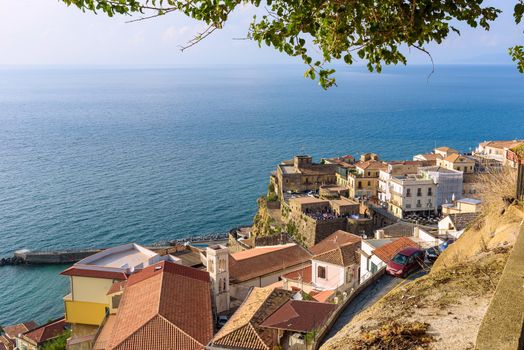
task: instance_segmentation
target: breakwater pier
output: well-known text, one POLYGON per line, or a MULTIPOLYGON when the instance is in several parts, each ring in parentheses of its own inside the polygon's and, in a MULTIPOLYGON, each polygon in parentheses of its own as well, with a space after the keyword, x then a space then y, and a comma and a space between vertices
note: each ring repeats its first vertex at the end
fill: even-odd
MULTIPOLYGON (((41 250, 34 250, 24 249, 15 251, 12 257, 0 258, 0 266, 25 264, 32 265, 63 264, 72 264, 109 247, 101 247, 99 248, 71 249, 41 250)), ((145 247, 161 255, 170 254, 177 251, 178 247, 186 245, 208 245, 208 244, 225 242, 228 237, 227 233, 202 235, 180 238, 174 240, 158 242, 145 247)))

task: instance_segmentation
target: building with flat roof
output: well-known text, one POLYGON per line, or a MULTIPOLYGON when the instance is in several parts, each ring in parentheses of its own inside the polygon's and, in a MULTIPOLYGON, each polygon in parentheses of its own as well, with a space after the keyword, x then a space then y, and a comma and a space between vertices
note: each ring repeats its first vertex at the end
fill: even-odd
POLYGON ((475 161, 473 158, 463 155, 457 153, 453 153, 448 156, 438 160, 436 165, 438 166, 452 170, 462 171, 464 173, 473 173, 475 170, 475 161))
POLYGON ((463 172, 438 166, 431 167, 422 167, 419 172, 424 178, 431 179, 436 185, 436 205, 438 209, 445 204, 450 203, 457 199, 461 198, 463 193, 463 172))
POLYGON ((406 176, 395 176, 390 179, 390 188, 391 198, 388 202, 388 207, 389 211, 399 218, 403 218, 410 214, 434 214, 437 208, 436 201, 436 193, 437 187, 433 180, 425 178, 420 175, 411 174, 406 176))

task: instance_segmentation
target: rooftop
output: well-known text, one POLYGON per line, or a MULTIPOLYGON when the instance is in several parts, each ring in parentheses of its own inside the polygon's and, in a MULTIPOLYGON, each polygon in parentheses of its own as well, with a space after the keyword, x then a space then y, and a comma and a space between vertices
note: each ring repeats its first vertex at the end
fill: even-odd
POLYGON ((299 281, 305 283, 311 283, 312 281, 312 267, 313 266, 309 265, 299 270, 293 271, 283 275, 282 277, 293 281, 299 281))
POLYGON ((111 329, 110 341, 105 350, 137 350, 145 348, 144 343, 149 350, 174 349, 172 350, 200 349, 204 347, 213 335, 213 322, 211 302, 210 280, 207 272, 178 264, 162 261, 146 268, 130 277, 125 288, 114 322, 110 325, 111 329))
POLYGON ((485 147, 489 147, 502 149, 506 148, 510 149, 519 146, 519 145, 524 143, 524 140, 500 140, 498 141, 486 141, 480 144, 481 146, 485 147))
POLYGON ((254 248, 246 251, 230 254, 229 264, 230 270, 230 275, 231 279, 240 282, 245 281, 272 273, 305 263, 310 260, 311 254, 304 248, 294 243, 282 245, 280 249, 267 249, 267 247, 254 248))
POLYGON ((67 328, 67 324, 64 318, 60 318, 38 327, 30 331, 23 333, 23 337, 26 338, 39 345, 47 341, 57 337, 61 335, 67 328))
POLYGON ((457 170, 451 169, 450 169, 440 166, 431 166, 427 167, 423 167, 419 169, 422 173, 423 171, 434 172, 445 173, 452 174, 459 174, 463 173, 457 170))
POLYGON ((225 348, 240 349, 252 349, 271 350, 273 347, 273 339, 271 331, 260 327, 261 323, 288 301, 292 298, 293 292, 281 289, 268 287, 264 288, 259 288, 255 287, 225 325, 220 330, 212 339, 211 345, 225 348))
POLYGON ((482 203, 482 201, 478 199, 470 198, 463 198, 456 201, 458 202, 470 204, 478 205, 482 203))
POLYGON ((340 246, 359 242, 363 239, 361 237, 342 230, 338 230, 333 233, 315 245, 309 248, 309 250, 312 254, 316 255, 330 251, 340 246))
POLYGON ((444 158, 445 161, 448 161, 453 163, 458 162, 474 162, 474 160, 465 156, 461 155, 457 153, 454 153, 444 158))
POLYGON ((448 215, 452 222, 455 227, 455 229, 459 231, 466 228, 469 224, 476 220, 479 216, 479 213, 459 213, 455 214, 452 214, 448 215))
POLYGON ((290 300, 265 320, 261 325, 263 327, 280 329, 297 332, 306 333, 317 329, 326 322, 329 317, 334 311, 336 309, 336 305, 329 303, 325 303, 313 301, 290 300))
POLYGON ((406 248, 412 247, 413 248, 419 248, 419 245, 412 240, 406 237, 402 237, 397 239, 390 243, 381 246, 373 251, 374 256, 375 255, 383 261, 387 263, 400 251, 406 248))
POLYGON ((2 327, 5 333, 9 338, 13 339, 18 335, 34 329, 38 327, 38 325, 33 321, 30 321, 26 322, 14 325, 2 327))
POLYGON ((302 197, 298 197, 290 199, 290 202, 295 202, 299 204, 321 204, 325 203, 327 205, 329 204, 329 200, 326 200, 315 197, 305 196, 300 196, 302 197))
POLYGON ((416 225, 400 221, 398 222, 393 224, 382 228, 376 231, 382 231, 385 238, 389 238, 391 237, 395 238, 400 237, 405 237, 412 236, 416 225))
POLYGON ((393 239, 391 238, 388 238, 384 239, 374 239, 364 240, 363 242, 375 248, 378 248, 386 244, 393 242, 393 239))
POLYGON ((441 147, 435 148, 436 151, 438 151, 450 153, 459 153, 459 151, 455 149, 445 146, 441 147))
POLYGON ((358 264, 360 256, 358 252, 361 246, 361 241, 351 243, 337 247, 335 249, 313 256, 312 259, 313 260, 319 261, 331 264, 345 267, 349 266, 353 264, 358 264))

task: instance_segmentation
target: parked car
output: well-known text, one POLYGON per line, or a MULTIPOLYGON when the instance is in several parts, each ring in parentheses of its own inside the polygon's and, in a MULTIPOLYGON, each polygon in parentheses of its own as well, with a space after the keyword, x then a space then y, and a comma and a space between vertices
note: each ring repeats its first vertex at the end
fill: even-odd
POLYGON ((404 278, 411 273, 421 268, 424 261, 425 255, 425 251, 417 248, 406 248, 397 253, 393 258, 387 265, 386 272, 391 275, 404 278))
POLYGON ((227 322, 228 321, 228 317, 223 315, 217 317, 217 328, 219 329, 223 327, 227 322))
POLYGON ((448 248, 448 246, 454 242, 456 240, 452 239, 449 239, 444 242, 437 246, 436 246, 426 249, 426 257, 429 261, 434 262, 442 252, 443 251, 448 248))

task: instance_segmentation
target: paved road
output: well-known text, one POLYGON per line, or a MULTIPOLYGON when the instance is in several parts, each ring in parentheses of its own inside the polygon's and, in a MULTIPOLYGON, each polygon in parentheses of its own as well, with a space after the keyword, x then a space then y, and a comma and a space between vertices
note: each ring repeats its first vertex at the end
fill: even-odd
POLYGON ((381 277, 376 281, 365 289, 360 292, 349 304, 339 317, 331 329, 325 337, 322 343, 324 343, 330 339, 348 323, 359 313, 372 305, 391 290, 397 286, 403 284, 420 277, 427 273, 424 271, 420 271, 411 275, 406 279, 396 278, 386 274, 381 277))

